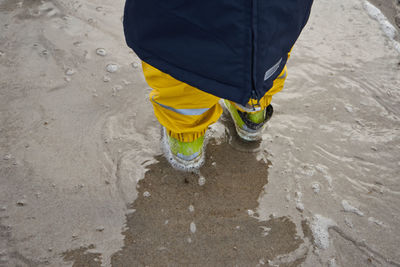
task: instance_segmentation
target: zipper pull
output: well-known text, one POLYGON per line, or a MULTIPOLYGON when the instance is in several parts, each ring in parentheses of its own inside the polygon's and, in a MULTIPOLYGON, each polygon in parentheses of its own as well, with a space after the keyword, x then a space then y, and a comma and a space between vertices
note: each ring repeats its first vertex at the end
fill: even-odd
POLYGON ((251 93, 251 97, 252 99, 256 99, 257 101, 257 102, 255 105, 253 101, 252 100, 252 105, 253 111, 256 111, 256 107, 260 107, 261 106, 259 96, 258 98, 258 94, 256 90, 252 90, 251 93))

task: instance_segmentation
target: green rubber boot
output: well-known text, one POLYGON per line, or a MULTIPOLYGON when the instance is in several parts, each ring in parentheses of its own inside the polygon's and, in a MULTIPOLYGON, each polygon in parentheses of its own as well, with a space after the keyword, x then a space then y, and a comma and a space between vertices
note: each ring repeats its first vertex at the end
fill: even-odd
POLYGON ((273 113, 273 108, 271 104, 265 109, 261 111, 252 113, 242 112, 235 107, 230 101, 224 100, 225 107, 229 112, 234 122, 237 133, 241 138, 247 141, 256 141, 261 139, 262 131, 266 126, 266 122, 269 120, 273 113))
POLYGON ((182 142, 172 137, 167 134, 164 127, 164 135, 166 150, 167 158, 173 167, 186 171, 191 171, 200 168, 204 161, 203 149, 204 141, 204 136, 197 139, 192 142, 182 142))

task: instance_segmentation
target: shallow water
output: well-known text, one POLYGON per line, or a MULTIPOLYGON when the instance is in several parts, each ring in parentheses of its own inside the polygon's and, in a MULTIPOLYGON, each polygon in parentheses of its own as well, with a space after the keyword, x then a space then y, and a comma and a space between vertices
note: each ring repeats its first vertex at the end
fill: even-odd
POLYGON ((161 155, 161 132, 147 97, 150 90, 142 77, 139 59, 126 47, 122 34, 121 18, 123 1, 108 3, 103 0, 89 1, 0 1, 0 89, 0 266, 94 266, 173 265, 312 266, 399 266, 400 192, 400 139, 400 56, 377 22, 363 9, 363 1, 316 1, 309 24, 293 50, 285 89, 273 99, 275 112, 260 143, 249 144, 237 138, 232 122, 226 114, 209 130, 210 140, 206 150, 206 162, 198 174, 183 173, 172 169, 161 155), (115 72, 106 71, 109 63, 118 66, 115 72), (97 54, 100 47, 107 53, 97 54))

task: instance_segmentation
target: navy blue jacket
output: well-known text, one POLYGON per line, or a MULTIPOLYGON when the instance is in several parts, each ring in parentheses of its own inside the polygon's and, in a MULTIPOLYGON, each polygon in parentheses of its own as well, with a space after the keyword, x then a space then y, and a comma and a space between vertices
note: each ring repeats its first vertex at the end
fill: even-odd
POLYGON ((125 5, 124 24, 124 30, 127 43, 142 60, 177 79, 211 94, 245 105, 250 98, 260 98, 272 87, 273 81, 283 69, 286 62, 288 53, 300 34, 308 19, 313 0, 127 0, 125 5))

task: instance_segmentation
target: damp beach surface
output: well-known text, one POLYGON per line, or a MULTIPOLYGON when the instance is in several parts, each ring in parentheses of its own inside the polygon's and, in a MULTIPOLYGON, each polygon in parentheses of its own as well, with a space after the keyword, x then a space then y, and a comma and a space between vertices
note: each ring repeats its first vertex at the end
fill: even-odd
POLYGON ((400 218, 400 79, 399 28, 396 23, 399 7, 398 1, 326 0, 315 1, 309 23, 293 49, 288 66, 288 77, 284 90, 273 99, 275 112, 260 142, 250 144, 240 140, 235 133, 234 126, 226 112, 209 130, 204 164, 197 173, 174 170, 163 155, 161 127, 155 119, 148 97, 150 90, 142 75, 140 59, 126 46, 121 23, 124 1, 70 1, 62 0, 26 1, 0 0, 0 266, 304 266, 399 266, 400 218))

